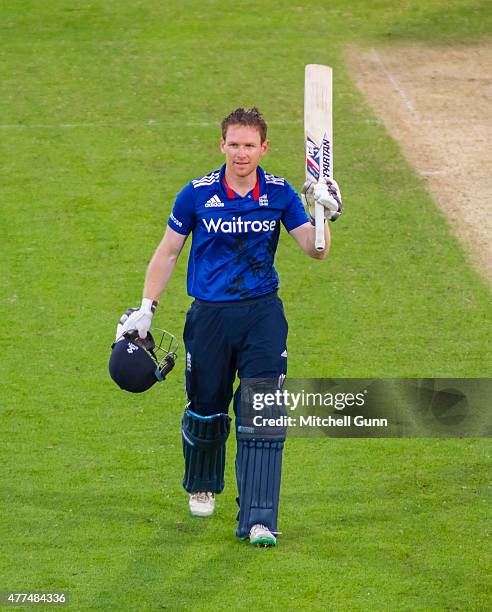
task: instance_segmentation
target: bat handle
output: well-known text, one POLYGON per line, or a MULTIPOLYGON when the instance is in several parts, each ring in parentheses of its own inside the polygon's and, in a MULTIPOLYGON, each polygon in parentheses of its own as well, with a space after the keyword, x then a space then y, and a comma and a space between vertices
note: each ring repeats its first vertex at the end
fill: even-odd
POLYGON ((324 213, 324 207, 320 204, 315 204, 315 247, 317 251, 323 251, 325 248, 325 230, 324 226, 325 222, 324 213))

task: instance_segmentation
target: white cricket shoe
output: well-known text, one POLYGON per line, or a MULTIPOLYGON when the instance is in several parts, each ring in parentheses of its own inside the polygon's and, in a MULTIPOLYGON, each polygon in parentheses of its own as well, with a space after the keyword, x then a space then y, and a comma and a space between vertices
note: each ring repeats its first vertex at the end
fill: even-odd
POLYGON ((215 498, 214 493, 210 492, 198 492, 190 494, 189 501, 189 505, 190 511, 193 516, 202 517, 207 517, 211 516, 214 512, 215 508, 215 498))
POLYGON ((267 547, 276 545, 276 538, 274 534, 265 526, 261 524, 254 524, 250 531, 249 537, 250 543, 254 545, 259 546, 267 547))

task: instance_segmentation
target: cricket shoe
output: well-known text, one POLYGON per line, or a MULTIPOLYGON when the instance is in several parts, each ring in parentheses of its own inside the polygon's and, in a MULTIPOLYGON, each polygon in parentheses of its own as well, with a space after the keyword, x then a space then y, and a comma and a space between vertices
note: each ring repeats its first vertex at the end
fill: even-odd
POLYGON ((254 524, 250 531, 249 537, 250 543, 257 546, 266 547, 276 546, 276 538, 274 534, 265 526, 261 524, 254 524))
POLYGON ((189 501, 189 505, 190 511, 193 516, 200 517, 207 517, 211 516, 214 512, 215 508, 215 498, 214 493, 210 492, 198 492, 190 494, 189 501))

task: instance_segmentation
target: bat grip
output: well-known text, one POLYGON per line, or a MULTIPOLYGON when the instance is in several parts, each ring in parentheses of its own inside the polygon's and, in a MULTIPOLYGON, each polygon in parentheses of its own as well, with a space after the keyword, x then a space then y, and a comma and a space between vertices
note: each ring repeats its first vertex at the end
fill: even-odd
POLYGON ((315 247, 317 251, 323 251, 325 247, 325 230, 324 226, 325 222, 324 213, 324 207, 320 204, 315 204, 315 247))

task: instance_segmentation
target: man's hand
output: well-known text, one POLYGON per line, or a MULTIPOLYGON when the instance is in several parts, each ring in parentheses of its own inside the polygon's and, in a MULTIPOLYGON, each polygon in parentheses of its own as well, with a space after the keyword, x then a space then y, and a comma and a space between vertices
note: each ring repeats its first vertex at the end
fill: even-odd
POLYGON ((317 183, 309 180, 304 183, 301 193, 301 199, 308 210, 308 214, 313 222, 315 214, 315 205, 319 204, 324 207, 325 218, 331 221, 335 221, 341 214, 343 209, 343 205, 339 188, 337 183, 334 179, 326 178, 321 182, 317 183))
POLYGON ((151 325, 153 315, 158 303, 148 298, 143 298, 142 303, 139 309, 129 309, 122 318, 117 330, 117 336, 121 337, 127 331, 137 330, 140 338, 143 339, 146 337, 151 325), (122 321, 125 316, 127 316, 126 320, 122 321))

